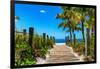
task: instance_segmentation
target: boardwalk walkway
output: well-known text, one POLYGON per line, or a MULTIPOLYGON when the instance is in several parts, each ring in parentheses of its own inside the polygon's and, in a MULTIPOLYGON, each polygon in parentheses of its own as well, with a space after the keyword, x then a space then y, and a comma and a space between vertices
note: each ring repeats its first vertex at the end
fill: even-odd
POLYGON ((64 45, 55 45, 53 49, 51 50, 50 51, 50 55, 48 59, 46 61, 47 65, 49 63, 63 63, 72 62, 76 62, 80 60, 79 58, 74 55, 76 54, 73 54, 72 50, 68 47, 64 45))

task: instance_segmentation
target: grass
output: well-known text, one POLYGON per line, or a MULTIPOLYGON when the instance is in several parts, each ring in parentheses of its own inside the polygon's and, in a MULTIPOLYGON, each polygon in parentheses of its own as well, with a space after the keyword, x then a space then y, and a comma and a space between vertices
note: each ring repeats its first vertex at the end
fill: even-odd
MULTIPOLYGON (((85 42, 81 41, 80 42, 76 42, 75 46, 73 42, 72 43, 72 44, 69 42, 66 43, 67 45, 72 47, 74 51, 75 52, 79 55, 84 55, 85 51, 85 42)), ((91 42, 90 46, 87 47, 87 56, 85 56, 84 60, 87 61, 91 61, 95 59, 94 54, 94 46, 95 48, 94 41, 94 36, 92 36, 91 39, 90 44, 91 42)))
POLYGON ((19 66, 28 65, 36 64, 35 58, 34 60, 31 53, 31 48, 28 43, 28 41, 24 40, 24 36, 21 34, 15 34, 16 38, 15 36, 15 66, 19 66))
POLYGON ((36 64, 37 60, 36 61, 36 57, 44 58, 45 60, 46 56, 44 56, 48 53, 48 49, 54 48, 53 47, 54 42, 50 37, 49 39, 49 35, 47 39, 46 35, 44 40, 43 35, 34 34, 32 42, 33 43, 31 47, 29 44, 29 43, 28 39, 29 35, 24 36, 26 35, 16 33, 15 36, 15 66, 19 66, 30 65, 36 64))

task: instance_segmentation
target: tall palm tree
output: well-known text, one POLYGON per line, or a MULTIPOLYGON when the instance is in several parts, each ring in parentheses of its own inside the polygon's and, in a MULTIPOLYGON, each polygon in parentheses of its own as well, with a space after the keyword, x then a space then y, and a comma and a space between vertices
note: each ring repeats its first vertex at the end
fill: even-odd
POLYGON ((82 15, 81 20, 82 26, 82 30, 83 40, 85 43, 85 54, 87 57, 88 53, 87 51, 89 51, 89 49, 91 42, 90 43, 91 39, 90 41, 91 37, 91 33, 90 30, 92 30, 94 25, 94 17, 95 17, 94 13, 94 9, 92 8, 78 8, 78 13, 79 11, 82 15), (87 21, 86 16, 90 17, 89 18, 87 21), (86 29, 86 32, 83 30, 86 29), (84 34, 84 32, 85 32, 85 33, 84 34), (88 48, 88 49, 87 50, 87 48, 88 48))
POLYGON ((63 11, 63 12, 58 14, 57 17, 58 18, 63 20, 62 24, 61 22, 59 26, 60 27, 64 28, 62 29, 70 28, 66 31, 68 32, 68 30, 71 34, 70 33, 71 38, 69 39, 72 39, 72 34, 74 38, 73 37, 74 41, 74 46, 75 44, 75 37, 76 39, 75 34, 74 32, 77 30, 81 30, 81 32, 82 30, 83 40, 85 43, 85 47, 84 45, 85 49, 85 55, 87 56, 88 53, 86 52, 90 50, 89 49, 91 43, 90 38, 91 40, 91 30, 94 29, 94 21, 95 13, 93 8, 84 8, 80 7, 82 8, 78 7, 71 7, 61 6, 61 8, 63 11), (78 24, 81 24, 81 29, 80 28, 79 26, 78 28, 78 24), (86 16, 90 17, 89 18, 89 20, 86 19, 86 16), (64 21, 68 20, 67 21, 67 22, 64 21), (85 28, 86 30, 87 31, 84 30, 85 28))
POLYGON ((58 28, 64 28, 62 29, 66 32, 70 32, 70 42, 72 46, 72 30, 70 24, 70 22, 68 21, 64 21, 62 22, 58 25, 58 28), (66 28, 67 28, 67 29, 66 30, 66 28))
POLYGON ((91 43, 91 37, 92 33, 91 30, 93 29, 94 25, 94 23, 95 11, 93 8, 87 8, 87 14, 86 14, 89 18, 90 19, 86 20, 87 25, 86 29, 87 33, 87 44, 88 42, 87 46, 88 44, 87 50, 88 48, 88 52, 87 55, 90 55, 90 51, 91 43))
POLYGON ((61 7, 63 10, 63 12, 57 15, 57 18, 59 18, 63 20, 62 24, 61 22, 59 26, 62 27, 64 28, 62 29, 69 28, 70 34, 70 39, 72 42, 72 35, 73 33, 74 44, 75 46, 75 40, 76 42, 75 37, 76 39, 74 31, 77 30, 79 30, 79 26, 78 28, 77 25, 80 21, 80 14, 75 11, 76 8, 74 7, 68 7, 65 6, 61 7), (68 20, 67 21, 67 22, 64 21, 68 20), (71 33, 72 33, 72 34, 71 35, 71 33))

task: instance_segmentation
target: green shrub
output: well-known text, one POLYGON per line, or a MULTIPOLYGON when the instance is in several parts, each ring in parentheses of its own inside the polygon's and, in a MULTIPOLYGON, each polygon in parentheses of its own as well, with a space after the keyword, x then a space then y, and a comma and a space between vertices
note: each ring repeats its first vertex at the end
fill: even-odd
POLYGON ((23 36, 20 34, 16 34, 15 39, 15 64, 16 66, 29 65, 36 64, 35 58, 34 60, 31 50, 31 47, 29 45, 27 40, 24 40, 24 36, 23 36))

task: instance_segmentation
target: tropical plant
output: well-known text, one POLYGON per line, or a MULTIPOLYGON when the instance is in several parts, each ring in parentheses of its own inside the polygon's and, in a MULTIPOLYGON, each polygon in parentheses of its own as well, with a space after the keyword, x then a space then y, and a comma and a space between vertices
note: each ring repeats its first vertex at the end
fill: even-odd
MULTIPOLYGON (((94 25, 94 23, 95 19, 94 21, 95 14, 95 10, 92 8, 88 8, 82 7, 84 8, 80 7, 82 8, 78 7, 71 7, 61 6, 61 10, 62 8, 63 12, 56 15, 58 16, 56 18, 62 19, 62 21, 59 25, 58 28, 63 28, 63 30, 67 31, 65 32, 70 32, 70 40, 73 41, 71 40, 73 37, 74 41, 74 46, 76 42, 77 37, 76 39, 75 35, 75 31, 80 30, 82 31, 83 41, 85 45, 84 44, 84 49, 82 50, 85 50, 85 56, 89 55, 91 53, 90 49, 92 44, 90 43, 93 42, 89 39, 93 38, 94 32, 93 34, 94 30, 93 32, 94 28, 95 23, 94 25)), ((71 41, 70 43, 72 44, 71 41)))
POLYGON ((27 38, 29 36, 26 36, 26 40, 25 41, 24 37, 22 33, 15 33, 15 66, 29 65, 35 64, 36 63, 35 59, 34 59, 32 54, 31 53, 31 48, 28 43, 27 38))
POLYGON ((59 18, 63 20, 63 22, 59 24, 58 28, 63 27, 63 31, 64 30, 67 28, 69 28, 65 31, 68 32, 70 32, 70 41, 72 45, 72 35, 73 33, 74 44, 75 46, 76 40, 75 33, 74 32, 78 30, 80 30, 82 29, 78 26, 77 25, 79 24, 81 16, 82 15, 76 12, 76 8, 74 7, 68 7, 62 6, 64 7, 60 7, 64 10, 62 11, 64 12, 57 14, 57 18, 59 18))

